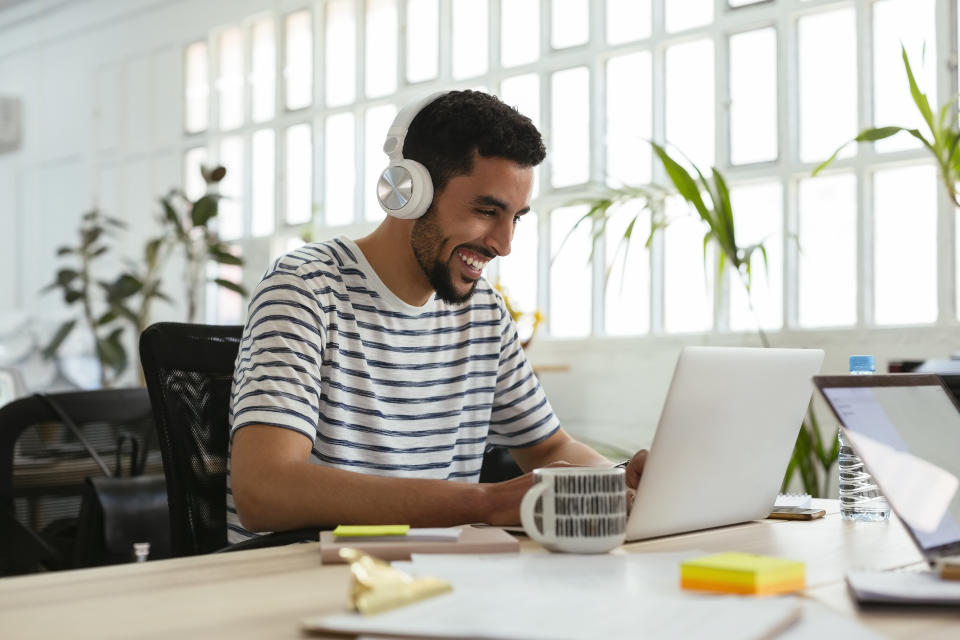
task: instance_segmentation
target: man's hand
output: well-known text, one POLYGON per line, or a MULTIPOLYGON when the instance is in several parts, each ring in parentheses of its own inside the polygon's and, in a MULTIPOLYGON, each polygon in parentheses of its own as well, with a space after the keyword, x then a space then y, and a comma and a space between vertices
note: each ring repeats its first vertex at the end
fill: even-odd
POLYGON ((642 449, 634 454, 625 470, 626 482, 629 489, 636 490, 639 484, 648 454, 648 450, 642 449))
MULTIPOLYGON (((499 526, 512 526, 520 524, 520 504, 525 494, 532 486, 532 472, 506 481, 479 485, 484 491, 487 504, 487 515, 484 521, 488 524, 499 526)), ((573 465, 563 461, 557 461, 546 466, 549 467, 575 467, 584 465, 573 465)))

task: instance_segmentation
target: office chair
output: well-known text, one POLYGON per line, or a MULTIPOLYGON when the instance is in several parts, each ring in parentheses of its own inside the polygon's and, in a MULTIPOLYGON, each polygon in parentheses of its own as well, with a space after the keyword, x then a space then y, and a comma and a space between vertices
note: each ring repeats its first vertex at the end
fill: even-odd
MULTIPOLYGON (((49 570, 72 568, 76 562, 76 528, 81 496, 88 476, 119 475, 121 460, 118 443, 132 435, 146 441, 152 429, 152 415, 149 399, 145 389, 108 389, 52 394, 48 396, 73 422, 100 460, 94 460, 77 437, 66 429, 55 408, 40 396, 23 397, 0 407, 0 541, 0 575, 30 572, 41 568, 49 570)), ((130 463, 128 473, 141 473, 147 461, 147 446, 141 446, 130 463)))
POLYGON ((275 533, 227 546, 226 512, 226 478, 229 436, 229 411, 232 377, 242 332, 242 326, 220 326, 163 322, 151 325, 140 336, 140 355, 158 434, 167 484, 171 527, 171 548, 174 557, 284 544, 318 538, 318 529, 306 529, 275 533))

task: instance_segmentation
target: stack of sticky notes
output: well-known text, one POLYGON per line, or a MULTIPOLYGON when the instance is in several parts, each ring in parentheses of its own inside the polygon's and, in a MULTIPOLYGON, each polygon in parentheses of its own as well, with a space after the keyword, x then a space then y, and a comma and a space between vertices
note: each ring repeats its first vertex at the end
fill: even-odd
POLYGON ((684 561, 681 565, 681 587, 685 589, 756 595, 767 595, 791 592, 804 589, 805 583, 805 569, 803 563, 779 558, 752 554, 731 552, 697 558, 684 561))
POLYGON ((340 525, 333 530, 333 538, 339 542, 353 540, 365 542, 386 541, 457 542, 463 529, 457 527, 445 528, 413 528, 408 525, 340 525))

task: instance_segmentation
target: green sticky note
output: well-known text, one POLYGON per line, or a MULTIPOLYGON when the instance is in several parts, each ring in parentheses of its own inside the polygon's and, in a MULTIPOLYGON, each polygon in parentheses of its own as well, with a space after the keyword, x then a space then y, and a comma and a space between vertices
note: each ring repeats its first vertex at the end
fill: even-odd
POLYGON ((410 525, 339 525, 333 532, 334 537, 363 537, 386 536, 406 536, 410 528, 410 525))

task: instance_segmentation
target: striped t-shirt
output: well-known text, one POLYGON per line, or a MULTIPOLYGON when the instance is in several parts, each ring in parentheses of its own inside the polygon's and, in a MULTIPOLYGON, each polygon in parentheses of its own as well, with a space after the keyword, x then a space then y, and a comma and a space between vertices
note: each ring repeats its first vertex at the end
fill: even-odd
MULTIPOLYGON (((309 244, 278 259, 253 294, 232 382, 231 435, 246 425, 265 424, 298 431, 312 440, 311 462, 352 471, 385 476, 478 482, 485 446, 530 447, 555 432, 560 425, 521 348, 516 329, 500 295, 483 279, 468 302, 456 306, 433 297, 420 308, 403 302, 384 285, 354 242, 343 237, 327 242, 309 244)), ((233 543, 255 535, 241 527, 231 492, 228 469, 227 508, 228 538, 233 543)))

